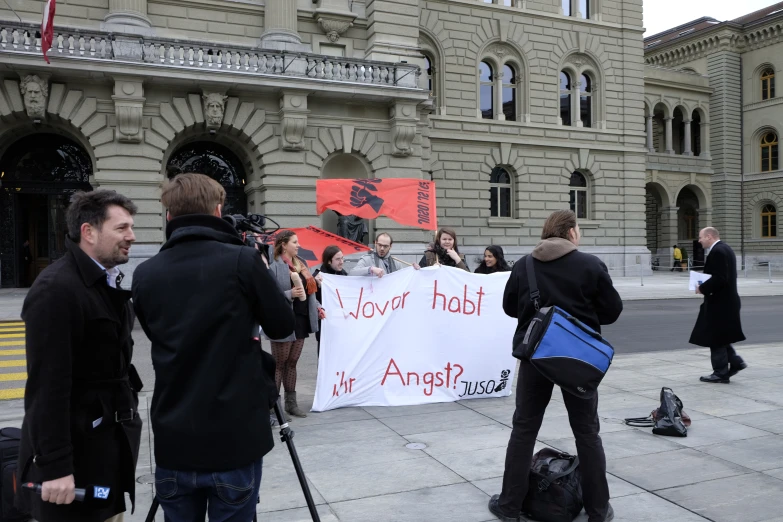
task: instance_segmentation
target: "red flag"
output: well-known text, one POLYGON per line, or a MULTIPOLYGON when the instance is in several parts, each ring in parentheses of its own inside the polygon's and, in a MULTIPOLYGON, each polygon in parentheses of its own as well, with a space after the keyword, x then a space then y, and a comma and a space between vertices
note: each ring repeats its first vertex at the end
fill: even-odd
POLYGON ((266 237, 263 241, 267 244, 273 245, 277 234, 285 230, 292 230, 297 236, 300 247, 298 255, 307 262, 310 267, 318 265, 321 263, 320 257, 326 247, 332 245, 336 246, 346 255, 354 254, 371 250, 368 246, 348 240, 342 237, 313 226, 309 226, 305 228, 282 229, 276 233, 266 237))
POLYGON ((48 65, 50 62, 47 53, 52 47, 54 35, 53 28, 53 22, 55 14, 56 0, 47 0, 44 6, 43 13, 43 18, 41 28, 41 45, 44 58, 48 65))
POLYGON ((317 214, 322 214, 327 208, 344 215, 355 215, 365 219, 373 219, 382 215, 388 217, 398 223, 430 230, 437 230, 437 214, 434 182, 416 179, 388 178, 384 179, 334 179, 317 181, 317 214))

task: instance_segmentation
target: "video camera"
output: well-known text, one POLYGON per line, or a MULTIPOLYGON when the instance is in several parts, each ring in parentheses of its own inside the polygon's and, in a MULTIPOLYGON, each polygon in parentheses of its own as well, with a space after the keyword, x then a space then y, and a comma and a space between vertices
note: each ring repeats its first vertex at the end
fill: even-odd
POLYGON ((226 215, 222 218, 230 223, 242 236, 245 245, 255 248, 257 244, 262 256, 270 263, 272 259, 271 250, 274 234, 280 229, 280 225, 272 219, 260 214, 249 214, 245 216, 238 214, 226 215), (268 220, 275 225, 275 229, 269 229, 265 226, 268 220), (258 239, 254 236, 247 233, 257 234, 260 236, 258 239))

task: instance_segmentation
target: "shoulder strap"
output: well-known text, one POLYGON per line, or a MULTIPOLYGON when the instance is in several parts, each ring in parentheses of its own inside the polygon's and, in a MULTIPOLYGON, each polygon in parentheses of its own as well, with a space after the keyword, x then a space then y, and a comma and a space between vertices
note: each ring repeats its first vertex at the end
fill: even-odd
POLYGON ((579 459, 577 455, 573 461, 571 465, 568 469, 560 473, 549 476, 539 482, 538 487, 539 491, 545 491, 550 485, 554 483, 558 480, 572 473, 579 465, 579 459))
POLYGON ((528 254, 525 258, 531 302, 534 304, 536 311, 540 311, 540 293, 538 289, 535 273, 533 256, 528 254))

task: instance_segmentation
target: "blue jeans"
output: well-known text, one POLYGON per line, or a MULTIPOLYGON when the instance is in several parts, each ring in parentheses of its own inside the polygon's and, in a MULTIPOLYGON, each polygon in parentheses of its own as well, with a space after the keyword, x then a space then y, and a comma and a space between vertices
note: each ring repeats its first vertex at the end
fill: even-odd
POLYGON ((156 496, 164 512, 166 522, 189 522, 204 521, 208 512, 210 522, 251 522, 256 511, 261 479, 263 458, 259 460, 242 468, 219 472, 199 472, 170 470, 157 466, 155 473, 156 496))

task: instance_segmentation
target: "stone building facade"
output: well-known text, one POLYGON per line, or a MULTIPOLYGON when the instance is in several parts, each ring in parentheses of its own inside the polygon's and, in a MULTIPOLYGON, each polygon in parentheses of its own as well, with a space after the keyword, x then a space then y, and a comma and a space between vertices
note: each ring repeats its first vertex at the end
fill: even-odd
POLYGON ((716 226, 748 268, 766 270, 766 262, 778 269, 783 265, 783 240, 778 232, 778 214, 783 204, 783 171, 779 165, 778 144, 783 118, 783 100, 775 88, 776 74, 783 69, 781 29, 783 25, 783 3, 779 3, 729 22, 703 18, 645 39, 645 111, 650 132, 647 172, 647 244, 653 253, 668 256, 671 245, 677 242, 690 245, 699 228, 708 224, 716 226))
MULTIPOLYGON (((70 191, 110 187, 131 196, 139 205, 134 264, 155 253, 164 239, 165 219, 159 196, 162 180, 183 170, 204 171, 228 188, 228 211, 266 213, 286 228, 314 224, 336 230, 334 213, 315 215, 315 180, 325 178, 414 177, 437 181, 440 225, 454 227, 473 267, 487 244, 501 244, 513 259, 532 250, 544 219, 553 210, 572 207, 580 214, 584 250, 600 255, 616 275, 636 275, 649 269, 651 257, 668 265, 673 243, 690 245, 698 228, 712 223, 750 261, 780 261, 783 249, 776 235, 776 213, 783 201, 777 156, 778 102, 769 89, 779 65, 775 57, 783 14, 771 9, 729 23, 703 19, 643 41, 642 0, 58 0, 51 66, 42 61, 39 35, 42 0, 10 0, 18 16, 0 4, 0 258, 3 286, 23 285, 63 250, 63 213, 70 191), (25 266, 19 259, 29 246, 36 261, 25 266)), ((380 229, 392 232, 397 256, 418 259, 431 234, 380 219, 370 224, 370 238, 380 229)))

